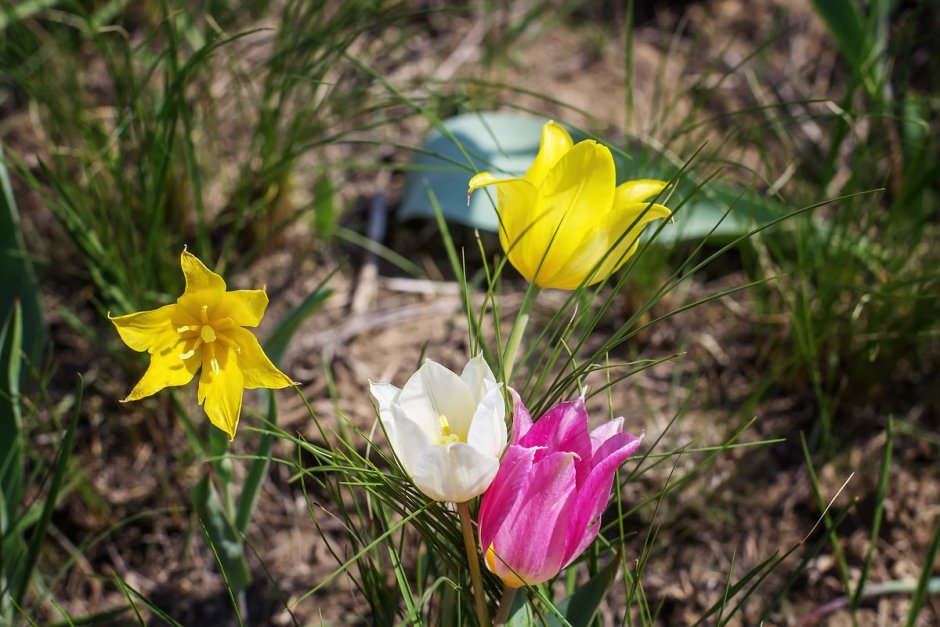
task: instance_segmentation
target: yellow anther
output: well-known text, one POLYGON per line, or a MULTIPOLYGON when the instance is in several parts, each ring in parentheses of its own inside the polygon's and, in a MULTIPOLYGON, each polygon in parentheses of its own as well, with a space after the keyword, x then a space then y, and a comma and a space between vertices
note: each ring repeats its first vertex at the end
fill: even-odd
POLYGON ((195 353, 195 349, 190 349, 190 350, 180 354, 177 356, 182 360, 186 360, 192 357, 195 353))
POLYGON ((214 375, 218 375, 220 373, 220 369, 218 361, 215 357, 210 360, 210 365, 214 375))
POLYGON ((203 305, 201 309, 201 316, 202 320, 204 323, 208 323, 208 305, 203 305))
POLYGON ((188 325, 184 325, 178 328, 177 327, 176 332, 180 334, 187 332, 194 329, 188 325))

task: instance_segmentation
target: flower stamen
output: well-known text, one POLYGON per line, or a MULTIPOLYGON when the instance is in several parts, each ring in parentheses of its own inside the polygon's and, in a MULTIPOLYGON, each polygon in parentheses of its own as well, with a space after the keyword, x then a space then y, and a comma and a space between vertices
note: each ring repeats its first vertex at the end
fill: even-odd
POLYGON ((442 436, 439 440, 439 444, 447 444, 461 442, 461 437, 453 432, 445 415, 441 414, 439 418, 442 436))

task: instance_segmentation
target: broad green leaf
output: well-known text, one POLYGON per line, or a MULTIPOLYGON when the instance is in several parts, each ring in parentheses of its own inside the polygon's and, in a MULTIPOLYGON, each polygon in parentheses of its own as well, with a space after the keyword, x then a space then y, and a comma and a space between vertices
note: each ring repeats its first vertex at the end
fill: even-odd
POLYGON ((12 521, 18 512, 22 493, 22 429, 20 409, 19 388, 21 366, 22 310, 19 302, 15 300, 0 332, 0 494, 2 498, 0 504, 0 537, 5 537, 12 526, 12 521))
POLYGON ((35 358, 39 353, 44 340, 44 322, 39 294, 31 267, 28 261, 20 227, 19 215, 13 194, 9 175, 4 163, 3 147, 0 145, 0 319, 6 319, 9 311, 15 301, 19 300, 22 308, 22 339, 19 345, 30 357, 35 358))
MULTIPOLYGON (((619 553, 593 577, 571 595, 556 605, 558 611, 572 627, 587 627, 591 622, 599 606, 615 578, 620 564, 619 553)), ((547 627, 560 627, 561 623, 557 619, 554 614, 550 614, 545 617, 547 627)))
POLYGON ((812 0, 812 5, 835 39, 838 46, 843 55, 852 66, 855 71, 861 73, 870 47, 870 42, 864 27, 862 16, 856 0, 812 0))
POLYGON ((193 488, 191 496, 198 516, 203 526, 208 541, 215 550, 225 579, 231 591, 236 594, 246 589, 251 580, 249 569, 243 555, 243 544, 241 536, 225 515, 222 503, 208 476, 204 476, 193 488))
POLYGON ((314 203, 313 207, 315 232, 320 238, 327 239, 331 236, 336 225, 337 217, 335 191, 329 175, 325 174, 317 179, 314 188, 314 203))

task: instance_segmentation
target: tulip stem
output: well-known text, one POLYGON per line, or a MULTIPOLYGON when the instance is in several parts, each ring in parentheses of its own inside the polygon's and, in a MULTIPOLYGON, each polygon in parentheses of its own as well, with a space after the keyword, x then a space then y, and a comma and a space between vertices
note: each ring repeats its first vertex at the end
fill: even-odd
POLYGON ((538 294, 538 288, 533 285, 523 301, 520 309, 515 319, 507 341, 503 357, 503 381, 508 382, 511 378, 522 339, 529 320, 529 312, 538 294))
POLYGON ((480 627, 490 627, 490 621, 486 606, 476 543, 474 537, 469 507, 467 502, 456 503, 458 511, 467 555, 473 590, 476 613, 480 627))
POLYGON ((494 619, 494 627, 498 627, 505 624, 509 616, 508 616, 514 600, 516 592, 519 588, 509 586, 505 586, 501 597, 499 607, 496 615, 494 619))

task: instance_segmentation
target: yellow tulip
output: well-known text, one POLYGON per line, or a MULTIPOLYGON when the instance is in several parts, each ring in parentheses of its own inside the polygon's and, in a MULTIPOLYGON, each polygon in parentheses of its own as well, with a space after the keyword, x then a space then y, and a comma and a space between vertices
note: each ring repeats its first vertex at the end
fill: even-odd
POLYGON ((265 290, 245 290, 227 291, 223 278, 209 269, 197 258, 185 250, 181 254, 181 264, 186 284, 184 292, 175 303, 152 310, 110 318, 122 339, 133 350, 150 353, 151 361, 147 371, 123 402, 138 400, 151 395, 169 386, 181 386, 190 382, 201 368, 197 399, 213 424, 234 438, 240 414, 244 389, 268 388, 277 389, 292 385, 292 380, 275 367, 265 354, 254 335, 243 327, 257 327, 269 302, 265 290))
POLYGON ((634 180, 615 186, 615 168, 610 149, 592 140, 582 141, 575 145, 567 131, 554 122, 548 122, 543 128, 539 152, 523 178, 498 179, 488 172, 479 173, 469 181, 469 192, 490 185, 496 185, 501 244, 513 266, 528 280, 541 287, 571 290, 604 280, 636 252, 641 231, 652 220, 668 217, 672 213, 666 206, 646 202, 666 188, 667 182, 648 179, 634 180))

